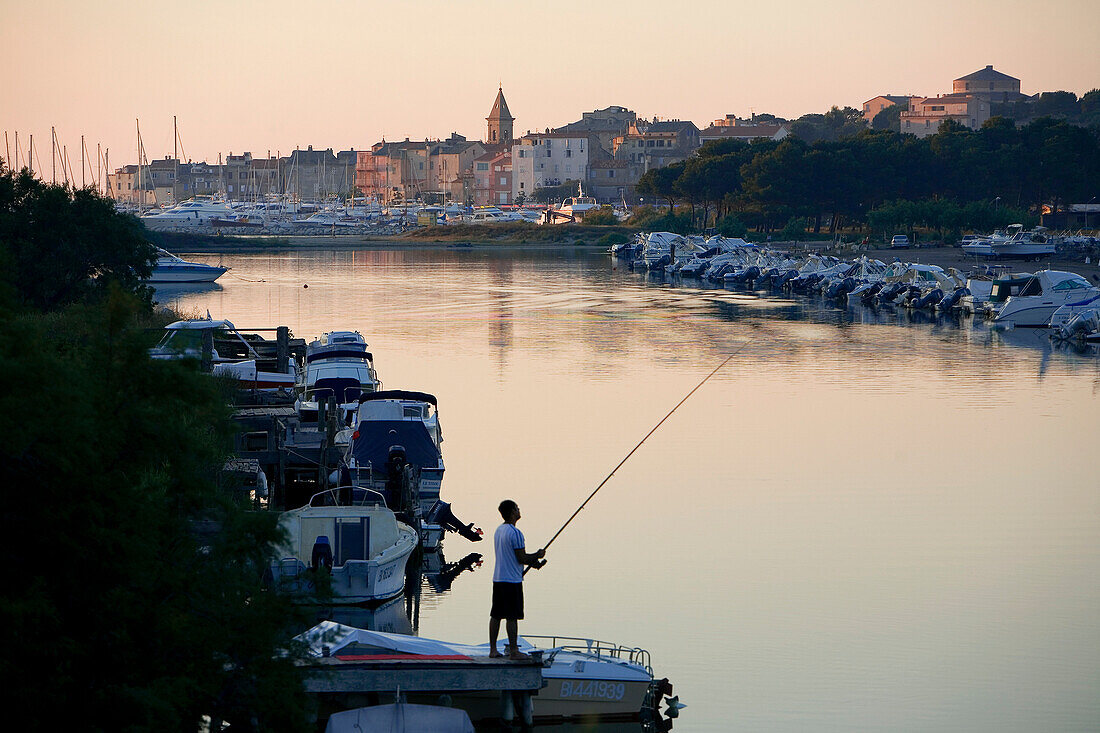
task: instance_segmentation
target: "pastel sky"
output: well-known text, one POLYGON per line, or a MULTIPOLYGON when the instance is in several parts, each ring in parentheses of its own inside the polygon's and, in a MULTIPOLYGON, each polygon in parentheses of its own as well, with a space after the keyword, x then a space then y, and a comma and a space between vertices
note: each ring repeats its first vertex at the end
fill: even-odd
POLYGON ((566 124, 588 110, 620 104, 642 115, 689 119, 702 127, 722 115, 768 112, 792 118, 838 105, 856 106, 879 93, 932 95, 951 91, 951 80, 990 65, 1021 80, 1024 93, 1064 89, 1080 94, 1100 86, 1100 55, 1096 43, 1100 6, 1096 0, 929 0, 904 2, 856 0, 761 2, 606 0, 532 2, 413 0, 385 3, 366 0, 192 0, 170 3, 153 0, 0 0, 0 123, 13 153, 16 130, 24 153, 31 133, 40 159, 47 167, 51 124, 73 160, 79 157, 80 136, 111 149, 111 167, 135 160, 135 119, 139 119, 149 159, 172 153, 172 116, 177 115, 187 158, 215 161, 219 153, 285 154, 296 146, 364 149, 381 139, 445 137, 453 131, 480 140, 498 83, 502 84, 519 132, 566 124))

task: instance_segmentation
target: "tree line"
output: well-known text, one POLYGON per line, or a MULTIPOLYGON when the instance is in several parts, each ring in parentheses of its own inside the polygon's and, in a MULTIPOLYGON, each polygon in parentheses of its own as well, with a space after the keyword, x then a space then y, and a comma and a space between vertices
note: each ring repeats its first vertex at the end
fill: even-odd
MULTIPOLYGON (((1086 202, 1100 194, 1100 131, 1045 117, 1018 128, 1010 119, 992 118, 976 131, 952 121, 944 121, 937 133, 924 139, 892 131, 864 129, 852 136, 810 142, 793 135, 779 141, 761 140, 750 143, 729 140, 709 142, 692 158, 644 173, 637 186, 638 194, 667 200, 675 211, 686 208, 690 228, 737 224, 766 232, 776 231, 796 219, 806 219, 814 233, 835 233, 841 228, 861 228, 879 220, 872 212, 903 202, 924 202, 929 216, 951 231, 1002 226, 1047 206, 1056 211, 1070 203, 1086 202)), ((834 124, 847 125, 847 114, 834 115, 834 124)))
POLYGON ((279 534, 276 512, 253 512, 246 496, 226 484, 220 471, 233 446, 227 386, 182 362, 150 360, 148 349, 169 314, 155 311, 147 279, 158 255, 137 218, 117 213, 112 202, 91 190, 44 184, 26 172, 7 171, 0 160, 0 376, 6 387, 0 394, 0 452, 5 591, 0 598, 0 625, 6 632, 0 659, 0 685, 6 692, 5 718, 11 730, 45 730, 73 720, 84 730, 197 730, 205 719, 212 730, 308 729, 308 711, 289 638, 307 623, 287 600, 264 590, 261 576, 279 534), (204 535, 195 528, 213 525, 220 531, 204 535))

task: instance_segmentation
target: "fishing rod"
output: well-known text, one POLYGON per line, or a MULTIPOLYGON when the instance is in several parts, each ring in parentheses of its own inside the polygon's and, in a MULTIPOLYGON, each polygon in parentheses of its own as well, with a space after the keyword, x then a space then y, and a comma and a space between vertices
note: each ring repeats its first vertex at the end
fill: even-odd
MULTIPOLYGON (((663 423, 700 388, 751 341, 745 341, 742 345, 729 354, 722 363, 706 376, 671 409, 639 442, 600 483, 551 538, 541 550, 545 551, 551 545, 587 504, 614 475, 663 423)), ((523 570, 524 576, 532 567, 540 568, 547 562, 543 560, 537 565, 529 566, 523 570)))

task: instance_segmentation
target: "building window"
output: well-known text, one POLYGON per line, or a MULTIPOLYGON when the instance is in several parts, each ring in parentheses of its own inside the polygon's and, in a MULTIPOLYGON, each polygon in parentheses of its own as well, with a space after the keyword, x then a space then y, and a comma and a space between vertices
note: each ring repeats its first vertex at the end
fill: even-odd
POLYGON ((615 173, 614 169, 609 169, 608 172, 608 178, 613 178, 615 177, 615 173))
POLYGON ((994 83, 992 82, 991 81, 989 85, 989 89, 990 91, 994 90, 994 83))
POLYGON ((478 163, 477 166, 477 170, 480 171, 488 171, 489 167, 488 163, 478 163))
POLYGON ((499 185, 503 186, 507 185, 507 181, 506 177, 500 177, 499 180, 499 185))
POLYGON ((572 151, 572 150, 567 148, 566 153, 566 158, 571 157, 572 151))

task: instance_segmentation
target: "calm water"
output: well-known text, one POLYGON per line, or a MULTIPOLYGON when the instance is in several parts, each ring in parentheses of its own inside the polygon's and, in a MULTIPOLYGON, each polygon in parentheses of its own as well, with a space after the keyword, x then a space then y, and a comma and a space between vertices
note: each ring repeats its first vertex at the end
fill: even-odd
MULTIPOLYGON (((386 387, 426 390, 439 396, 447 471, 443 492, 461 518, 491 531, 500 522, 495 506, 505 496, 519 501, 529 549, 539 547, 655 423, 729 353, 737 354, 641 448, 548 550, 549 565, 526 580, 527 616, 520 631, 593 637, 649 648, 657 676, 669 676, 687 707, 676 731, 1094 731, 1100 729, 1100 397, 1100 357, 1054 350, 1035 332, 992 333, 983 325, 853 308, 645 279, 595 253, 425 249, 194 257, 233 267, 216 287, 164 289, 161 300, 249 328, 284 325, 306 339, 337 328, 364 333, 386 387)), ((460 575, 443 594, 425 584, 417 621, 421 635, 477 643, 486 635, 492 560, 460 575)), ((490 549, 452 536, 445 544, 446 560, 490 549)))

